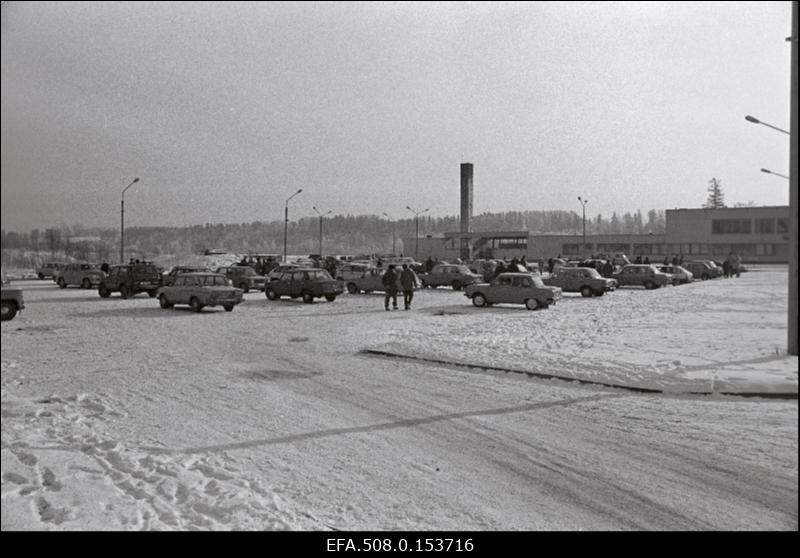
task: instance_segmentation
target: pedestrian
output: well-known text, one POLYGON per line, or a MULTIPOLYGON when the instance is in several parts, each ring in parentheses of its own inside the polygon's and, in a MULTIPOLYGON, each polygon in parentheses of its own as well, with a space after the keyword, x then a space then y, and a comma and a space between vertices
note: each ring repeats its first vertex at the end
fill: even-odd
POLYGON ((674 266, 678 266, 679 264, 678 254, 677 253, 673 255, 672 261, 672 265, 674 266))
POLYGON ((385 291, 385 298, 384 303, 386 312, 390 310, 389 303, 391 298, 393 305, 393 309, 398 310, 397 297, 397 284, 398 276, 395 270, 395 264, 390 264, 387 270, 383 275, 381 280, 385 291))
POLYGON ((650 265, 651 262, 650 261, 649 257, 645 257, 644 264, 649 265, 650 265))
POLYGON ((547 263, 548 267, 547 268, 549 273, 552 274, 554 266, 554 261, 552 257, 550 258, 549 258, 547 263))
POLYGON ((738 279, 740 276, 742 266, 741 263, 741 258, 737 253, 733 256, 735 257, 734 264, 735 272, 738 279))
POLYGON ((410 310, 411 304, 413 298, 414 288, 418 286, 418 280, 415 273, 405 262, 402 266, 402 271, 400 274, 400 283, 403 291, 404 305, 404 310, 410 310))
POLYGON ((101 271, 107 274, 109 271, 110 267, 108 263, 104 261, 101 265, 100 270, 101 268, 101 271))

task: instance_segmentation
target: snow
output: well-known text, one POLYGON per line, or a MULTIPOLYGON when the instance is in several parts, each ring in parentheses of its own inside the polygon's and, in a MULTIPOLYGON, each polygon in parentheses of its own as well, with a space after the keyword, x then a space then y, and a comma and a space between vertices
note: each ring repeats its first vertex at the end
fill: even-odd
POLYGON ((710 530, 797 530, 797 357, 786 356, 787 268, 761 267, 736 279, 716 280, 651 291, 625 288, 596 299, 569 294, 552 309, 532 312, 511 304, 477 309, 461 293, 445 289, 417 291, 412 311, 385 312, 381 295, 345 295, 332 302, 267 301, 262 293, 249 293, 233 313, 208 308, 198 315, 186 309, 163 310, 149 297, 101 299, 94 290, 60 289, 50 281, 22 281, 27 308, 12 321, 2 323, 2 530, 710 530))

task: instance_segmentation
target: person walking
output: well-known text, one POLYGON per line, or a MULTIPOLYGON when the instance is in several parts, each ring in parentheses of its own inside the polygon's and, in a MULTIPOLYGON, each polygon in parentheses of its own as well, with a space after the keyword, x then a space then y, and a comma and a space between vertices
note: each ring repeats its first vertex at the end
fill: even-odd
POLYGON ((391 298, 393 305, 393 309, 398 310, 397 297, 397 284, 398 276, 395 270, 395 264, 390 264, 387 270, 383 275, 381 280, 385 291, 385 296, 384 303, 386 312, 390 310, 389 303, 391 298))
POLYGON ((404 307, 405 310, 410 310, 414 292, 414 288, 418 286, 418 280, 415 272, 406 264, 402 264, 402 271, 400 274, 400 283, 403 291, 404 307))

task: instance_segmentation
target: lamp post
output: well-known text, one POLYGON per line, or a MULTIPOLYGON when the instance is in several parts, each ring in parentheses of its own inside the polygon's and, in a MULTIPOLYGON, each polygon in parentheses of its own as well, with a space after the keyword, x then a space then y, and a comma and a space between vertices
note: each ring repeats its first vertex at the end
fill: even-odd
POLYGON ((321 213, 315 206, 311 206, 314 210, 319 216, 319 256, 322 260, 322 249, 323 227, 323 217, 333 212, 329 210, 325 213, 321 213))
POLYGON ((415 261, 418 261, 418 248, 419 230, 418 221, 419 215, 420 215, 430 210, 427 208, 418 212, 413 209, 409 206, 405 208, 414 213, 415 217, 415 261))
POLYGON ((773 171, 763 168, 760 171, 768 174, 772 174, 781 177, 785 179, 790 180, 790 177, 773 171))
POLYGON ((577 198, 580 203, 581 203, 583 212, 583 235, 582 252, 582 256, 584 260, 585 258, 586 236, 586 225, 585 208, 588 200, 583 199, 580 195, 577 198))
POLYGON ((392 255, 395 256, 396 254, 396 223, 392 217, 388 214, 384 212, 383 215, 387 217, 388 219, 392 221, 393 227, 393 248, 392 255))
POLYGON ((789 135, 791 134, 787 131, 782 129, 764 122, 750 115, 746 115, 745 118, 748 121, 752 123, 759 124, 766 126, 786 134, 789 135))
POLYGON ((302 189, 298 189, 298 191, 296 192, 286 200, 285 207, 285 215, 284 238, 283 263, 287 263, 287 246, 288 224, 288 205, 290 200, 294 197, 302 192, 302 189))
POLYGON ((121 230, 120 253, 120 263, 124 263, 124 194, 131 186, 139 181, 139 179, 137 176, 129 185, 124 188, 122 192, 121 203, 121 230))

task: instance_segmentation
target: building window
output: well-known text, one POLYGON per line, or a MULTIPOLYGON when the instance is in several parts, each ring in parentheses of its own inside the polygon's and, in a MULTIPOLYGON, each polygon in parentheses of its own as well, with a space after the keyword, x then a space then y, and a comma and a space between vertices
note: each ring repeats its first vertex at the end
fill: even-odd
POLYGON ((653 246, 650 244, 633 244, 633 255, 653 255, 653 246))
POLYGON ((756 244, 756 255, 761 256, 772 256, 774 253, 774 244, 756 244))
POLYGON ((611 255, 618 253, 625 253, 629 252, 630 246, 629 244, 597 244, 597 251, 603 253, 611 255))
POLYGON ((751 219, 716 219, 712 221, 712 234, 752 234, 751 219))
POLYGON ((734 244, 730 246, 732 251, 740 256, 752 256, 756 255, 757 251, 755 244, 734 244))
POLYGON ((577 255, 581 253, 581 244, 562 244, 562 253, 564 254, 577 255))
POLYGON ((789 220, 787 219, 778 219, 777 222, 777 230, 778 234, 787 234, 789 231, 789 220))
POLYGON ((755 219, 755 229, 756 233, 765 234, 771 234, 775 233, 775 219, 755 219))

